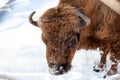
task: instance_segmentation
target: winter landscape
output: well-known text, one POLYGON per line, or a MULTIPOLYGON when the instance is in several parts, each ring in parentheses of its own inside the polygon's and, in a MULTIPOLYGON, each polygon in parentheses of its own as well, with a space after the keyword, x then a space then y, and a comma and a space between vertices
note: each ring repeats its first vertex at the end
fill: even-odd
MULTIPOLYGON (((38 28, 30 24, 28 20, 28 17, 31 12, 35 11, 37 12, 34 17, 34 19, 38 19, 38 17, 44 13, 44 11, 51 7, 53 7, 57 5, 59 1, 60 0, 0 0, 0 80, 116 80, 120 80, 120 74, 117 74, 106 78, 104 79, 103 77, 106 73, 107 71, 110 67, 110 61, 108 57, 107 64, 107 68, 102 72, 97 73, 93 71, 93 66, 94 66, 99 63, 100 57, 99 49, 94 50, 90 50, 86 51, 87 50, 81 50, 77 51, 73 60, 72 65, 72 69, 67 73, 63 75, 58 76, 52 75, 49 73, 47 64, 46 59, 46 55, 45 50, 46 52, 45 46, 41 39, 41 32, 40 28, 38 28)), ((120 73, 120 67, 119 69, 119 73, 120 73)))

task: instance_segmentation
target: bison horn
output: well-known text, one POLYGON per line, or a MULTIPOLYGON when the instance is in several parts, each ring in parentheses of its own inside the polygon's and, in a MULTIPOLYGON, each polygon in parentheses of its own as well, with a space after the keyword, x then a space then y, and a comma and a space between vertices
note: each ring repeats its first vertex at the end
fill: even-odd
POLYGON ((33 25, 38 27, 37 21, 34 21, 32 18, 35 13, 35 11, 31 13, 29 17, 29 22, 33 25))
POLYGON ((40 24, 42 22, 49 22, 50 20, 46 18, 47 19, 39 19, 38 21, 34 21, 32 18, 35 13, 35 11, 31 13, 29 17, 29 22, 33 25, 38 27, 39 25, 37 24, 40 24), (40 23, 37 23, 38 22, 40 23))
POLYGON ((80 17, 86 22, 86 26, 88 26, 91 22, 91 20, 80 12, 78 11, 77 10, 75 14, 80 17))

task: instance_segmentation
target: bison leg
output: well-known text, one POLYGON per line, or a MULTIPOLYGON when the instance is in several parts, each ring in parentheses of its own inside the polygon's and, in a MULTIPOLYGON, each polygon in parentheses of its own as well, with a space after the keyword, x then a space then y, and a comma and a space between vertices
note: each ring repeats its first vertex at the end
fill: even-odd
POLYGON ((110 76, 115 74, 118 73, 118 66, 119 60, 117 59, 119 56, 120 55, 116 56, 117 52, 115 55, 115 53, 111 53, 110 55, 110 59, 112 63, 111 67, 108 71, 106 75, 105 74, 104 79, 106 76, 110 76))
POLYGON ((104 50, 104 51, 105 52, 101 53, 101 59, 99 64, 93 67, 93 71, 98 72, 103 71, 105 69, 106 65, 106 58, 108 54, 108 50, 104 50))
POLYGON ((108 75, 109 76, 116 74, 118 71, 117 72, 118 63, 114 63, 116 64, 112 64, 111 67, 107 73, 104 77, 105 79, 108 75))

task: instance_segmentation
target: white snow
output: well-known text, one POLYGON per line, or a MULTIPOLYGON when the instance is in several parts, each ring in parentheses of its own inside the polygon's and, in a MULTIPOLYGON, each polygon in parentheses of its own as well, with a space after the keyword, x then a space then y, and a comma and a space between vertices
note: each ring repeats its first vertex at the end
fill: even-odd
MULTIPOLYGON (((106 74, 106 72, 110 67, 110 61, 108 60, 107 64, 107 68, 102 72, 97 73, 93 71, 93 66, 94 66, 99 63, 100 58, 99 49, 86 51, 87 50, 81 50, 77 51, 73 60, 72 65, 73 66, 71 70, 67 73, 63 75, 58 76, 52 75, 49 73, 49 69, 47 65, 46 57, 46 53, 45 46, 41 39, 41 31, 40 29, 36 27, 31 25, 28 21, 28 17, 31 12, 35 10, 37 12, 34 17, 36 19, 38 19, 39 15, 40 15, 47 9, 51 7, 56 6, 59 0, 16 0, 14 1, 9 4, 14 3, 11 9, 11 12, 9 12, 6 14, 0 15, 0 17, 4 17, 2 18, 2 22, 0 24, 0 80, 116 80, 120 80, 120 76, 119 74, 115 75, 108 77, 105 79, 101 78, 106 74), (20 4, 24 4, 25 5, 20 5, 20 4), (17 7, 16 5, 17 3, 17 7)), ((4 6, 5 6, 8 1, 9 0, 0 0, 0 11, 5 11, 1 8, 4 6)), ((120 73, 120 67, 119 69, 119 73, 120 73)))
POLYGON ((9 0, 0 0, 0 8, 6 5, 9 0))

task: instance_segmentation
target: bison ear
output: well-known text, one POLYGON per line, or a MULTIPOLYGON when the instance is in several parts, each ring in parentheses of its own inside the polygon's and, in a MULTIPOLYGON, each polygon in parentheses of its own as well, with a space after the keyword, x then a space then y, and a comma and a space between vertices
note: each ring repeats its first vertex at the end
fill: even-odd
POLYGON ((80 26, 83 27, 84 27, 88 26, 91 22, 91 20, 86 16, 81 13, 82 12, 76 11, 76 13, 75 14, 81 18, 80 22, 80 26))

